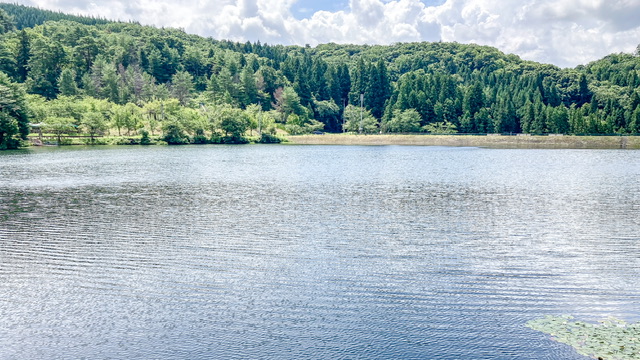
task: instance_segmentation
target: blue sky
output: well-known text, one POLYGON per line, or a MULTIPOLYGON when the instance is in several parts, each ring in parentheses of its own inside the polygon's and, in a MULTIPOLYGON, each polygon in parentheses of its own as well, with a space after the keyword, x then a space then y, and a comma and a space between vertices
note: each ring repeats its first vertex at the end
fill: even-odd
POLYGON ((311 16, 319 10, 334 12, 343 10, 348 9, 348 2, 341 0, 325 1, 303 0, 298 0, 292 7, 292 12, 296 18, 300 20, 311 16))
MULTIPOLYGON (((291 10, 293 14, 297 19, 301 20, 305 18, 308 18, 318 11, 327 11, 331 12, 342 11, 348 11, 349 7, 349 1, 345 0, 327 0, 323 1, 311 0, 299 0, 292 6, 291 10)), ((424 0, 421 2, 428 6, 436 6, 444 4, 446 0, 424 0)))
POLYGON ((388 44, 399 42, 428 41, 445 41, 493 46, 504 52, 516 54, 524 59, 570 67, 596 60, 612 53, 632 53, 640 42, 640 0, 333 0, 325 1, 303 0, 23 0, 0 0, 76 14, 93 15, 119 20, 134 20, 147 25, 183 28, 187 32, 220 39, 290 45, 315 45, 323 43, 388 44))

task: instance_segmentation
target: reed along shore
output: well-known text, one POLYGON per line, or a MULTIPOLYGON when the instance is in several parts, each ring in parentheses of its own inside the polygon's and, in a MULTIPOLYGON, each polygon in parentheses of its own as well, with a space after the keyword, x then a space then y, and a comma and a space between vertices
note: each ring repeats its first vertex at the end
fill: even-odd
POLYGON ((428 135, 381 134, 369 135, 345 134, 324 134, 320 135, 296 135, 287 137, 289 143, 303 145, 398 145, 431 146, 482 147, 492 148, 527 149, 640 149, 640 136, 586 136, 552 135, 541 136, 533 135, 428 135))

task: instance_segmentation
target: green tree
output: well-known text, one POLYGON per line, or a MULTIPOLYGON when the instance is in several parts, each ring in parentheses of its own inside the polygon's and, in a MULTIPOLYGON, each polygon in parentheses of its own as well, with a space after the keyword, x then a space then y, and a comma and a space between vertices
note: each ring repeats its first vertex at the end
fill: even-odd
POLYGON ((302 106, 300 98, 297 93, 292 87, 287 87, 281 90, 277 90, 275 95, 276 101, 274 105, 275 109, 281 114, 281 118, 285 123, 288 116, 294 114, 305 119, 308 117, 307 112, 304 106, 302 106))
POLYGON ((179 122, 174 120, 166 123, 163 125, 164 139, 169 145, 183 145, 189 143, 189 137, 185 134, 183 126, 179 122))
POLYGON ((338 105, 332 100, 328 101, 314 101, 315 119, 319 121, 324 124, 325 129, 330 132, 336 132, 340 131, 341 126, 340 121, 340 109, 338 105))
POLYGON ((636 134, 640 133, 640 106, 637 106, 632 113, 631 118, 629 122, 628 128, 628 132, 631 134, 636 134))
MULTIPOLYGON (((17 149, 21 143, 19 137, 17 136, 19 132, 18 123, 15 118, 11 117, 8 113, 4 111, 0 111, 0 150, 13 149, 17 149)), ((0 91, 2 91, 1 87, 0 91)))
POLYGON ((569 111, 564 105, 560 105, 556 107, 548 107, 547 123, 547 127, 551 133, 561 134, 565 134, 569 132, 569 111))
POLYGON ((28 65, 30 58, 30 40, 27 33, 24 29, 20 31, 18 47, 16 49, 16 65, 17 79, 20 83, 26 81, 29 71, 28 65))
POLYGON ((81 123, 86 130, 90 135, 92 144, 95 140, 95 136, 103 134, 104 132, 108 130, 108 123, 104 117, 103 113, 93 111, 83 114, 82 123, 81 123))
POLYGON ((193 77, 192 75, 185 71, 178 71, 172 78, 171 92, 175 98, 179 101, 182 106, 186 106, 192 98, 192 94, 194 90, 193 77))
POLYGON ((415 109, 408 109, 403 111, 399 110, 394 110, 392 120, 386 124, 385 123, 386 131, 399 133, 418 132, 421 130, 420 125, 421 120, 420 115, 415 109))
POLYGON ((351 82, 351 90, 349 93, 349 103, 359 106, 361 94, 365 94, 365 92, 369 83, 369 69, 365 63, 362 57, 359 57, 355 67, 350 75, 351 82))
POLYGON ((122 129, 126 127, 126 125, 130 122, 129 118, 131 115, 124 106, 120 106, 116 105, 111 108, 111 116, 112 126, 116 127, 119 136, 122 136, 122 129))
POLYGON ((152 144, 151 140, 149 136, 149 132, 147 130, 143 129, 140 132, 141 136, 140 143, 142 145, 150 145, 152 144))
POLYGON ((61 44, 57 42, 52 42, 43 38, 37 38, 32 44, 29 62, 28 66, 29 70, 29 76, 27 80, 27 85, 31 92, 37 94, 44 96, 48 99, 54 99, 57 95, 57 83, 63 67, 66 63, 66 54, 61 44))
POLYGON ((587 79, 585 74, 580 74, 578 82, 578 92, 576 101, 576 105, 579 107, 586 103, 590 102, 593 94, 588 85, 587 79))
POLYGON ((488 108, 481 108, 475 113, 473 121, 475 125, 473 132, 480 133, 493 133, 493 120, 490 113, 488 108))
POLYGON ((480 82, 476 82, 466 91, 463 102, 463 111, 469 113, 473 117, 484 105, 484 97, 483 88, 480 82))
POLYGON ((242 71, 241 75, 241 79, 242 95, 241 99, 243 107, 247 107, 248 105, 256 103, 258 99, 258 90, 255 76, 253 72, 250 67, 245 67, 242 71))
POLYGON ((391 87, 387 68, 385 63, 381 58, 377 64, 370 67, 369 81, 365 90, 365 97, 364 95, 365 105, 370 108, 373 116, 379 119, 382 117, 385 109, 385 104, 391 95, 391 87))
POLYGON ((14 149, 20 146, 20 139, 26 140, 29 133, 29 119, 25 93, 21 86, 11 81, 6 74, 0 72, 0 149, 14 149))
POLYGON ((300 103, 304 106, 309 106, 312 100, 311 89, 309 82, 309 76, 304 66, 300 66, 297 70, 296 75, 296 79, 294 83, 294 89, 300 100, 300 103))
POLYGON ((265 102, 265 106, 272 102, 275 102, 273 95, 277 88, 281 87, 282 85, 279 81, 276 70, 270 66, 262 66, 259 70, 259 75, 262 80, 262 90, 270 96, 269 102, 265 102))
POLYGON ((236 108, 227 108, 219 113, 218 126, 220 130, 224 132, 225 136, 224 142, 229 143, 246 143, 244 135, 251 125, 250 117, 245 112, 236 108))
POLYGON ((75 79, 75 71, 69 68, 65 68, 62 72, 58 80, 58 87, 61 95, 66 96, 74 96, 78 94, 78 88, 75 79))
POLYGON ((14 20, 13 19, 4 9, 0 9, 0 35, 14 30, 15 28, 14 20))
POLYGON ((164 108, 163 104, 159 101, 145 103, 141 111, 141 115, 144 120, 146 120, 146 125, 150 132, 153 137, 156 130, 161 123, 164 119, 164 108))
POLYGON ((377 119, 373 117, 370 111, 353 105, 347 105, 344 111, 344 121, 343 130, 347 132, 355 132, 369 134, 377 133, 379 130, 379 123, 377 119))
POLYGON ((93 37, 89 36, 84 36, 78 40, 78 42, 74 50, 74 58, 76 66, 83 72, 89 72, 95 60, 100 52, 100 48, 98 43, 93 37))
POLYGON ((7 46, 7 44, 0 39, 0 72, 3 72, 11 77, 11 78, 16 79, 17 77, 17 69, 15 57, 7 46))
POLYGON ((158 82, 163 83, 169 82, 178 69, 180 55, 177 50, 177 49, 169 47, 165 42, 159 49, 157 48, 152 49, 149 56, 149 69, 151 74, 158 82))
POLYGON ((76 127, 74 125, 74 119, 69 117, 59 117, 56 116, 52 117, 48 117, 45 121, 45 127, 46 131, 56 134, 58 144, 62 144, 62 135, 68 134, 72 133, 76 131, 76 127))

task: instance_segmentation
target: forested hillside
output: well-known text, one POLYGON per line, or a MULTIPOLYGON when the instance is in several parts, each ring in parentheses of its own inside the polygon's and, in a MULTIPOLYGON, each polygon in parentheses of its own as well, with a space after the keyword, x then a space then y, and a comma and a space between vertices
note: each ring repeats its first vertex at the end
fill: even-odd
POLYGON ((0 3, 0 9, 1 9, 10 14, 13 19, 14 25, 18 30, 29 28, 42 24, 47 21, 54 21, 67 20, 89 25, 105 24, 107 23, 114 22, 106 19, 91 17, 77 16, 48 10, 36 9, 35 8, 16 4, 0 3))
POLYGON ((638 94, 640 59, 636 54, 615 54, 576 69, 565 69, 523 60, 490 47, 452 43, 406 43, 384 46, 324 44, 314 48, 221 41, 187 34, 179 29, 159 28, 73 16, 16 5, 0 4, 0 71, 7 75, 0 75, 0 147, 11 147, 7 139, 26 136, 27 122, 40 124, 50 132, 60 134, 79 132, 93 136, 106 133, 163 135, 168 142, 241 142, 249 131, 274 134, 279 130, 294 134, 316 131, 467 133, 490 133, 637 134, 640 130, 640 98, 638 94), (20 92, 21 85, 29 95, 20 92))

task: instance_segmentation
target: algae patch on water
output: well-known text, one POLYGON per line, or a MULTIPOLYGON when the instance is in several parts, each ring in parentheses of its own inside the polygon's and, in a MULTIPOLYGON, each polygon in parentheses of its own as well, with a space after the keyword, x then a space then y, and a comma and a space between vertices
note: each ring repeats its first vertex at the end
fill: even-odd
POLYGON ((570 345, 580 354, 598 359, 609 360, 623 360, 640 359, 640 322, 630 324, 615 318, 610 318, 595 324, 579 321, 574 321, 572 316, 547 316, 540 319, 532 320, 526 323, 526 327, 551 335, 553 340, 570 345))

